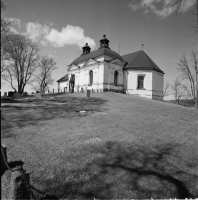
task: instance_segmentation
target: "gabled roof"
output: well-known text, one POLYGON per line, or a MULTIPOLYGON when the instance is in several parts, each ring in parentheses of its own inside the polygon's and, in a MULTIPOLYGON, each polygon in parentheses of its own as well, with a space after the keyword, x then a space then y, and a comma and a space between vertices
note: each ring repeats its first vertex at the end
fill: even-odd
POLYGON ((151 69, 159 72, 164 74, 164 73, 151 59, 142 49, 141 51, 139 51, 132 53, 124 55, 121 57, 128 63, 125 68, 126 69, 142 69, 147 70, 151 69))
POLYGON ((86 61, 90 59, 93 59, 100 56, 105 55, 109 56, 113 59, 117 59, 116 58, 120 60, 121 62, 125 63, 124 59, 116 52, 111 50, 112 49, 105 48, 101 48, 97 50, 84 55, 82 55, 73 61, 69 66, 71 66, 73 64, 77 64, 81 62, 86 61))
POLYGON ((59 82, 64 82, 68 81, 68 74, 67 74, 58 80, 56 81, 59 82))

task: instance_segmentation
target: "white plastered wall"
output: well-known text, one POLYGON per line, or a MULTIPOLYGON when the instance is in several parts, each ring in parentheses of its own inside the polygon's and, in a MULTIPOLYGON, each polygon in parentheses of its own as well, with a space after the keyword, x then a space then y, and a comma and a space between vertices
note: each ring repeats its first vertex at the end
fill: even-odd
POLYGON ((139 71, 127 70, 125 73, 125 79, 126 83, 125 87, 126 91, 125 92, 129 94, 137 95, 143 97, 149 98, 152 99, 152 79, 153 79, 152 75, 152 71, 139 71), (137 89, 138 85, 138 76, 141 75, 145 76, 144 79, 144 89, 140 89, 140 90, 137 89))
POLYGON ((79 64, 80 68, 80 69, 68 70, 69 78, 70 79, 71 74, 75 74, 75 92, 77 92, 84 91, 88 89, 96 91, 102 91, 103 87, 103 83, 104 79, 103 80, 104 68, 104 62, 101 61, 105 59, 103 58, 99 58, 96 60, 101 62, 100 63, 96 62, 97 63, 90 62, 92 63, 84 66, 85 62, 79 64), (89 73, 91 69, 93 72, 93 83, 91 87, 89 84, 89 73))
POLYGON ((163 100, 163 91, 164 79, 164 75, 161 73, 157 72, 153 70, 145 71, 139 71, 127 70, 124 75, 125 87, 124 85, 125 91, 126 93, 148 98, 158 100, 163 100), (137 89, 138 85, 138 76, 141 75, 145 76, 144 81, 144 89, 140 89, 140 90, 137 89))
POLYGON ((153 72, 153 80, 152 85, 153 83, 152 89, 153 87, 152 91, 153 89, 152 93, 153 99, 160 100, 162 101, 163 100, 163 96, 164 80, 164 75, 161 73, 154 71, 153 72))
POLYGON ((69 82, 67 81, 63 82, 59 82, 58 84, 58 88, 60 92, 62 90, 63 92, 65 87, 66 87, 68 92, 69 88, 69 82))
POLYGON ((123 66, 117 65, 112 63, 106 62, 105 61, 104 74, 104 89, 108 91, 116 91, 123 92, 123 66), (117 70, 119 72, 118 79, 118 84, 116 87, 114 84, 114 72, 117 70))

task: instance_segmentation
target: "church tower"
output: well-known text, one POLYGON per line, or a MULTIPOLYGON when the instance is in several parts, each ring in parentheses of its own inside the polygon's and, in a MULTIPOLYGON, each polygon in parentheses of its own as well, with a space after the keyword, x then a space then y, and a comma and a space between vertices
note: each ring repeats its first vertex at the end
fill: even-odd
POLYGON ((110 49, 109 46, 109 41, 106 37, 106 35, 103 35, 103 37, 100 41, 100 48, 99 49, 103 48, 107 48, 110 49))
POLYGON ((82 56, 83 55, 90 53, 91 48, 89 46, 87 42, 83 48, 82 46, 83 52, 82 56))

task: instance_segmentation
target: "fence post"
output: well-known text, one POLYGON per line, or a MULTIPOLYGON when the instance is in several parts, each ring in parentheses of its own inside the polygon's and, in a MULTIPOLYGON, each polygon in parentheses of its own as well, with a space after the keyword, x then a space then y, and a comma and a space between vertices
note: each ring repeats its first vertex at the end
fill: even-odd
POLYGON ((17 170, 11 173, 11 177, 10 188, 9 199, 30 199, 30 194, 27 188, 27 184, 29 184, 30 178, 29 173, 26 173, 22 174, 21 171, 17 170))
POLYGON ((6 163, 5 162, 3 158, 3 155, 7 163, 7 150, 6 146, 2 144, 1 147, 1 174, 5 172, 7 169, 6 163))
POLYGON ((54 94, 54 90, 53 88, 53 92, 54 94))

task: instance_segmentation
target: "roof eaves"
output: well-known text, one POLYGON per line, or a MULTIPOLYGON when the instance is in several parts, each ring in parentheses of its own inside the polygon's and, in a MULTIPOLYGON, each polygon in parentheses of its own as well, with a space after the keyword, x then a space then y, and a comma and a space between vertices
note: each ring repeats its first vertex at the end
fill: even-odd
POLYGON ((129 69, 136 70, 153 70, 159 72, 163 74, 165 74, 162 70, 151 67, 147 68, 149 67, 130 67, 125 69, 127 69, 131 70, 129 69))

